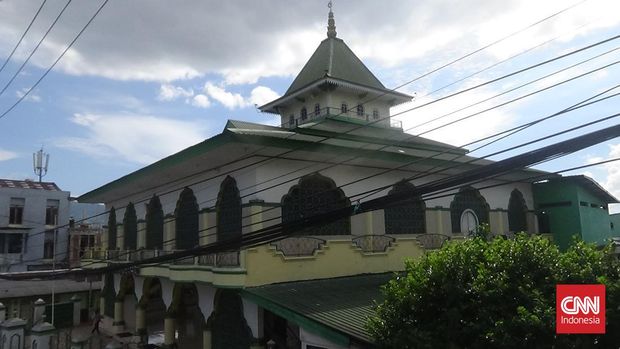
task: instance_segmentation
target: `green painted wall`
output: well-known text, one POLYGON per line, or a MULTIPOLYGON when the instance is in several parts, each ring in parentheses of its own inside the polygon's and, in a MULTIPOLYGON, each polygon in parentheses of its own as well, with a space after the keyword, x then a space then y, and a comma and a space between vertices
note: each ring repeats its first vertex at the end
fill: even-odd
POLYGON ((611 228, 611 233, 612 237, 620 237, 620 213, 615 213, 617 214, 612 214, 609 216, 610 222, 611 223, 613 224, 613 228, 611 228))
POLYGON ((599 245, 606 244, 612 236, 611 232, 609 215, 606 202, 604 204, 599 197, 595 196, 589 191, 582 187, 578 187, 579 203, 579 207, 582 231, 582 239, 587 242, 595 243, 599 245), (592 203, 597 207, 591 207, 592 203), (588 204, 584 207, 582 203, 588 204))
POLYGON ((581 222, 579 214, 578 190, 577 186, 571 183, 549 182, 544 183, 537 183, 533 185, 535 206, 538 211, 543 211, 547 213, 549 217, 549 226, 554 240, 561 249, 566 249, 570 244, 574 235, 581 236, 581 222), (558 203, 570 202, 570 206, 559 206, 558 203), (552 207, 544 207, 549 204, 555 205, 552 207))
MULTIPOLYGON (((593 195, 590 190, 568 180, 560 180, 533 184, 535 205, 538 212, 544 211, 548 214, 550 231, 555 241, 561 249, 566 249, 572 241, 572 237, 576 235, 587 242, 603 245, 613 236, 610 227, 610 219, 607 206, 598 196, 593 195), (590 205, 595 204, 596 208, 590 205)), ((615 230, 620 237, 620 224, 615 230)))

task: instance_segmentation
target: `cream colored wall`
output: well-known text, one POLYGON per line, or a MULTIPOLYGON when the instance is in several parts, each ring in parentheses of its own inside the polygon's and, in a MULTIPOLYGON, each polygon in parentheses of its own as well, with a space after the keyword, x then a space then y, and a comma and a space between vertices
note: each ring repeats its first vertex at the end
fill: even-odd
POLYGON ((279 282, 316 279, 370 273, 377 273, 404 270, 404 260, 411 258, 415 259, 423 255, 424 251, 416 239, 412 237, 399 239, 386 253, 380 253, 364 254, 347 239, 339 240, 330 240, 316 256, 308 257, 286 258, 268 245, 264 245, 248 250, 246 256, 246 267, 247 273, 245 286, 250 287, 279 282))
POLYGON ((505 234, 509 232, 509 228, 508 215, 507 211, 501 210, 491 210, 489 214, 489 218, 490 222, 489 221, 491 231, 495 234, 505 234))

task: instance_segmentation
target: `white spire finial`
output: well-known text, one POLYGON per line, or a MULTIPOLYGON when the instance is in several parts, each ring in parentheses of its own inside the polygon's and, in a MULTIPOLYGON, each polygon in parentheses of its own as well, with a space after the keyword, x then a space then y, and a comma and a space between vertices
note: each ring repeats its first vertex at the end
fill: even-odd
POLYGON ((335 21, 334 16, 332 10, 332 1, 330 0, 328 3, 329 12, 328 19, 327 36, 330 38, 335 38, 337 34, 336 31, 335 21))

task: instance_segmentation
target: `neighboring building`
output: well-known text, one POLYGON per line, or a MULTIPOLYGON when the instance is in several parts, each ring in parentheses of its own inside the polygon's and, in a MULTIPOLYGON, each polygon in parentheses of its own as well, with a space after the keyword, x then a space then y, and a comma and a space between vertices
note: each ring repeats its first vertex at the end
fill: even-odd
POLYGON ((620 202, 591 178, 581 175, 577 175, 551 179, 534 184, 534 197, 538 216, 539 232, 552 234, 554 240, 560 248, 564 249, 568 247, 575 236, 587 242, 602 245, 607 244, 613 236, 619 236, 612 232, 613 218, 610 222, 608 204, 620 202))
MULTIPOLYGON (((411 100, 410 96, 387 89, 336 35, 334 18, 330 10, 327 35, 283 97, 260 107, 261 111, 279 114, 282 127, 230 120, 220 134, 78 197, 79 202, 104 203, 110 213, 102 251, 88 252, 84 266, 96 266, 146 258, 241 236, 268 226, 349 206, 359 192, 382 186, 389 188, 370 197, 409 192, 418 185, 493 163, 468 156, 465 149, 407 134, 388 117, 390 107, 411 100), (401 179, 418 176, 410 182, 401 179)), ((368 212, 303 231, 281 240, 259 246, 142 267, 127 272, 106 274, 100 301, 106 327, 116 333, 131 332, 152 343, 162 336, 165 345, 183 348, 265 348, 268 341, 275 341, 277 348, 360 348, 372 346, 372 340, 363 326, 367 315, 371 315, 373 302, 381 298, 379 286, 404 267, 404 258, 416 258, 450 239, 463 239, 481 223, 488 223, 496 235, 521 231, 538 234, 531 180, 541 175, 541 171, 519 170, 455 190, 442 197, 426 200, 412 195, 410 201, 394 207, 368 212)))
POLYGON ((101 248, 101 241, 103 230, 103 226, 99 223, 75 223, 75 221, 71 220, 70 221, 68 233, 69 233, 69 267, 75 267, 80 265, 80 261, 86 251, 101 248))
POLYGON ((609 215, 610 223, 610 230, 613 237, 620 238, 620 213, 614 213, 616 214, 611 214, 609 215))
POLYGON ((51 268, 54 256, 59 268, 67 260, 67 230, 65 226, 69 221, 69 192, 62 191, 55 183, 0 179, 0 271, 9 271, 39 270, 51 268), (56 247, 53 246, 56 238, 56 247))

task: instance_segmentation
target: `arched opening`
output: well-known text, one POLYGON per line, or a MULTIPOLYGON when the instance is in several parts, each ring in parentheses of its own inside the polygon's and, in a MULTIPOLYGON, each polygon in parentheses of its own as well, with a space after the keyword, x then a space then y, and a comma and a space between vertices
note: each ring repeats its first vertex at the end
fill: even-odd
POLYGON ((489 206, 484 197, 480 194, 478 190, 470 186, 462 187, 452 201, 450 206, 452 227, 452 231, 455 233, 469 232, 470 223, 478 225, 484 223, 489 223, 489 206), (463 215, 466 210, 470 210, 473 215, 469 214, 463 215), (466 227, 461 225, 467 223, 466 227), (465 222, 461 220, 465 218, 465 222))
POLYGON ((125 326, 128 331, 135 331, 136 327, 136 306, 137 302, 135 294, 135 290, 134 279, 132 275, 128 273, 124 273, 121 278, 117 299, 123 302, 123 319, 125 323, 125 326))
POLYGON ((162 249, 163 247, 163 240, 164 218, 163 209, 159 198, 154 194, 147 205, 146 220, 146 248, 151 250, 162 249))
POLYGON ((176 328, 179 348, 198 349, 203 348, 203 331, 206 325, 205 318, 202 313, 199 306, 199 295, 195 285, 190 283, 176 283, 173 292, 173 301, 169 311, 176 321, 176 328))
POLYGON ((114 278, 112 273, 106 273, 104 280, 104 287, 101 293, 104 300, 104 308, 102 311, 103 315, 113 318, 114 316, 114 305, 116 297, 116 293, 114 285, 114 278))
POLYGON ((244 316, 243 304, 241 298, 235 290, 223 289, 218 289, 215 296, 214 311, 210 317, 208 322, 211 328, 212 334, 212 349, 225 349, 234 348, 243 349, 250 348, 252 341, 252 332, 248 325, 244 316))
POLYGON ((242 232, 242 211, 240 194, 235 179, 228 175, 221 184, 216 205, 217 239, 219 241, 226 240, 241 236, 242 232))
POLYGON ((460 222, 460 233, 467 234, 475 231, 479 224, 479 220, 477 216, 474 211, 470 209, 465 209, 461 215, 460 222))
POLYGON ((144 279, 143 288, 143 294, 138 304, 144 311, 146 329, 146 333, 149 337, 146 344, 160 344, 164 329, 164 321, 167 309, 162 297, 162 286, 160 280, 157 278, 149 277, 144 279), (159 341, 155 340, 157 338, 161 339, 159 341))
POLYGON ((130 202, 126 207, 124 216, 123 221, 123 232, 124 250, 137 250, 137 219, 134 204, 130 202))
POLYGON ((117 224, 116 219, 115 208, 111 207, 108 214, 108 248, 109 250, 113 250, 117 249, 117 224))
POLYGON ((199 224, 199 211, 197 202, 192 190, 186 187, 181 192, 178 200, 175 212, 176 240, 176 249, 190 249, 196 247, 199 242, 198 236, 199 224))
MULTIPOLYGON (((284 223, 297 221, 303 218, 329 212, 344 207, 350 206, 350 202, 342 190, 336 186, 335 182, 330 178, 317 173, 304 176, 300 179, 299 183, 291 187, 289 191, 282 199, 282 219, 284 223)), ((324 225, 315 226, 299 231, 290 231, 298 235, 349 235, 351 232, 350 216, 324 225)))
POLYGON ((511 193, 508 206, 508 213, 509 231, 514 232, 527 232, 527 206, 524 198, 522 194, 518 189, 514 189, 511 193))
POLYGON ((396 206, 391 206, 384 209, 385 218, 386 234, 422 234, 426 233, 426 207, 424 202, 419 195, 415 194, 415 186, 411 183, 405 180, 401 180, 393 186, 391 190, 388 192, 388 196, 398 194, 405 194, 409 193, 407 201, 402 201, 396 206))

